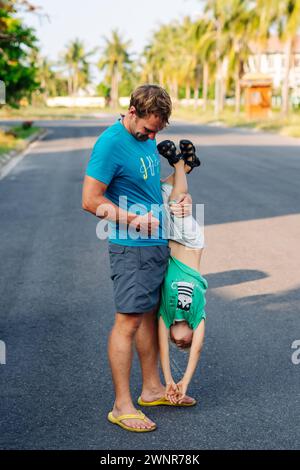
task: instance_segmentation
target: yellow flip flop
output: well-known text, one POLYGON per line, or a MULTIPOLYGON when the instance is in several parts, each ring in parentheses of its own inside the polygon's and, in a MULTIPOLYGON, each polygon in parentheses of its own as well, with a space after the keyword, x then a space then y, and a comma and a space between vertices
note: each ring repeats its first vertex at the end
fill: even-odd
POLYGON ((188 407, 195 406, 197 402, 194 398, 194 401, 190 403, 176 403, 174 404, 167 400, 166 398, 162 397, 162 398, 155 401, 149 402, 144 402, 139 396, 138 400, 138 404, 141 406, 157 406, 162 405, 180 407, 188 407))
POLYGON ((113 416, 112 412, 109 413, 107 417, 110 422, 118 425, 122 428, 131 432, 150 432, 155 430, 157 426, 155 425, 150 428, 139 429, 128 426, 121 422, 122 420, 129 419, 138 419, 144 421, 145 421, 146 416, 139 410, 138 409, 138 414, 127 414, 116 417, 113 416))

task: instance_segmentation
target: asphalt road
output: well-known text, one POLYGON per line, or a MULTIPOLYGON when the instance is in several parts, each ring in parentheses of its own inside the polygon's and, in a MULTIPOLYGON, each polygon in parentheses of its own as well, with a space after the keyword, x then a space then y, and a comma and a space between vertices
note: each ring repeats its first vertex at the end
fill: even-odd
MULTIPOLYGON (((105 418, 113 403, 113 392, 106 351, 107 338, 115 316, 109 274, 107 244, 96 237, 97 219, 81 209, 81 193, 83 177, 93 143, 106 126, 112 122, 110 117, 95 120, 42 122, 38 124, 49 129, 47 137, 32 148, 30 152, 0 183, 0 267, 0 340, 5 341, 7 351, 6 364, 0 366, 0 448, 12 449, 300 449, 300 366, 292 363, 292 343, 300 338, 300 281, 299 277, 300 203, 299 179, 300 169, 300 140, 255 132, 176 123, 163 133, 161 138, 193 138, 203 165, 190 176, 190 189, 194 202, 205 204, 205 225, 206 247, 201 272, 208 279, 206 341, 200 364, 188 392, 200 401, 196 407, 189 409, 147 408, 148 415, 157 422, 158 430, 148 434, 129 433, 109 423, 105 418)), ((171 349, 175 379, 179 379, 185 365, 186 355, 171 349)), ((141 378, 139 366, 135 356, 132 374, 132 395, 139 397, 141 378)), ((169 170, 163 162, 164 175, 169 170)))

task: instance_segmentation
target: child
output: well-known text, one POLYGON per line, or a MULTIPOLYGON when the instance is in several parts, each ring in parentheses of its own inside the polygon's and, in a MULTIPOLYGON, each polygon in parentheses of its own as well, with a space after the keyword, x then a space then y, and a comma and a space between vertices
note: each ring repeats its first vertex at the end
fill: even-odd
MULTIPOLYGON (((208 285, 207 281, 200 273, 200 262, 204 244, 204 238, 200 227, 192 215, 182 218, 174 216, 168 207, 188 191, 186 174, 190 173, 194 167, 200 166, 200 162, 195 153, 195 148, 190 141, 182 140, 180 144, 181 154, 176 154, 175 144, 170 141, 164 141, 158 145, 159 152, 166 157, 175 170, 162 184, 162 192, 168 220, 171 231, 169 235, 170 259, 162 290, 161 302, 158 314, 159 320, 159 339, 161 363, 166 383, 165 397, 171 404, 178 405, 182 403, 197 365, 203 345, 205 329, 206 314, 204 308, 206 303, 205 295, 208 285), (172 377, 169 354, 169 335, 172 342, 181 349, 190 348, 189 358, 186 370, 181 380, 176 384, 172 377)), ((194 406, 195 402, 185 406, 194 406)))

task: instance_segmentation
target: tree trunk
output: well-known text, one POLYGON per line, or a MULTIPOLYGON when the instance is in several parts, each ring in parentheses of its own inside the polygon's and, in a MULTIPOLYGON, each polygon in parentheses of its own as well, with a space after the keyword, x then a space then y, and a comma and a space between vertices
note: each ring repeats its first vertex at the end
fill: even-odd
POLYGON ((240 60, 238 59, 235 66, 235 111, 236 115, 239 115, 240 113, 241 92, 240 75, 240 60))
POLYGON ((78 81, 79 83, 78 76, 79 72, 77 68, 74 69, 73 82, 73 91, 74 95, 77 95, 78 89, 78 81))
POLYGON ((162 88, 164 85, 163 75, 163 71, 161 69, 159 72, 159 83, 162 88))
POLYGON ((148 83, 152 84, 153 82, 154 84, 153 74, 152 70, 150 73, 149 71, 148 78, 148 83))
POLYGON ((68 79, 67 77, 68 87, 68 95, 71 96, 72 94, 72 77, 71 70, 69 70, 68 79))
POLYGON ((219 116, 220 108, 221 88, 222 82, 222 62, 220 54, 221 38, 222 27, 220 21, 217 21, 217 28, 216 49, 216 68, 215 87, 215 91, 214 112, 216 117, 218 117, 219 116))
POLYGON ((214 110, 216 118, 219 114, 220 112, 221 102, 220 104, 221 98, 221 94, 222 74, 221 66, 222 66, 220 59, 217 64, 216 76, 215 81, 215 95, 214 110))
POLYGON ((186 94, 185 98, 188 100, 190 100, 191 94, 191 90, 190 83, 187 83, 186 88, 186 94))
POLYGON ((256 58, 255 62, 256 72, 261 73, 262 57, 262 53, 263 47, 261 43, 262 42, 258 42, 256 48, 257 46, 257 51, 256 58))
POLYGON ((174 81, 174 96, 177 101, 178 98, 178 83, 176 79, 174 81))
POLYGON ((177 102, 178 94, 178 83, 176 79, 172 79, 174 80, 171 83, 171 96, 175 104, 177 102))
POLYGON ((113 67, 112 79, 111 88, 111 104, 113 108, 116 108, 118 105, 118 70, 117 63, 115 63, 113 67))
POLYGON ((199 104, 199 86, 195 86, 194 95, 194 108, 197 108, 199 104))
POLYGON ((229 58, 225 57, 222 62, 221 75, 220 97, 220 111, 223 111, 225 103, 226 95, 227 76, 228 68, 228 59, 229 58))
POLYGON ((203 111, 206 111, 207 107, 208 89, 209 70, 208 62, 205 61, 203 67, 203 88, 202 92, 203 104, 203 111))
POLYGON ((197 108, 199 103, 199 92, 201 76, 201 65, 199 64, 197 64, 196 69, 196 76, 194 94, 194 107, 197 108))
POLYGON ((47 100, 49 96, 49 86, 46 81, 44 77, 42 77, 41 82, 41 87, 43 90, 42 94, 44 99, 47 100))
POLYGON ((291 57, 293 38, 289 37, 286 42, 285 47, 285 70, 283 82, 282 87, 282 108, 281 112, 283 117, 287 117, 289 112, 289 79, 291 64, 291 57))

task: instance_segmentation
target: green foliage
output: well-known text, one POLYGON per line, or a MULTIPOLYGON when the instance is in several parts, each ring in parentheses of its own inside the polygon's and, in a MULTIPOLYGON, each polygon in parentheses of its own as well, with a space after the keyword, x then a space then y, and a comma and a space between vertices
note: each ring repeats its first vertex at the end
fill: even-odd
POLYGON ((6 101, 13 107, 18 107, 21 99, 25 97, 30 100, 32 92, 38 89, 40 84, 37 79, 37 74, 38 70, 36 65, 30 58, 30 52, 37 49, 37 39, 33 29, 23 24, 22 20, 16 17, 16 12, 14 8, 15 2, 9 1, 0 1, 0 79, 3 80, 6 86, 6 101))
POLYGON ((98 96, 106 98, 108 98, 110 94, 110 87, 103 82, 101 82, 97 87, 97 92, 98 96))

